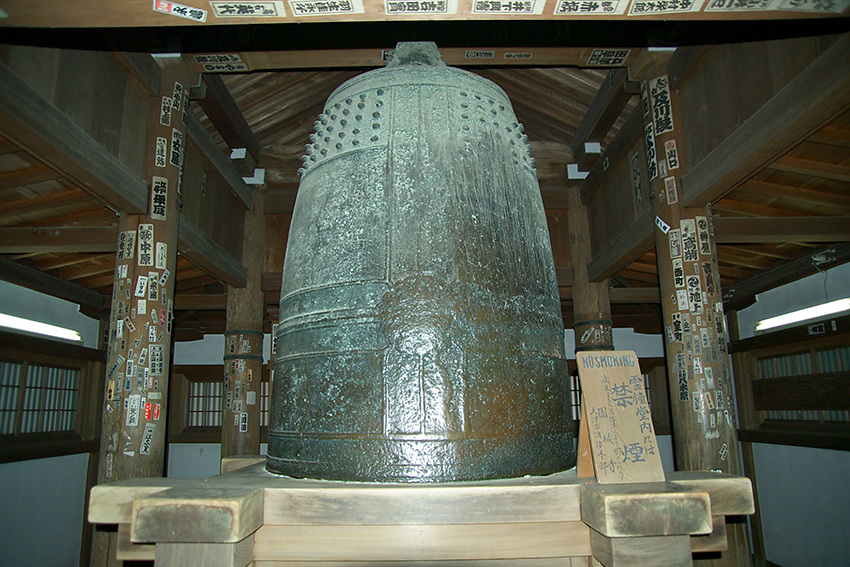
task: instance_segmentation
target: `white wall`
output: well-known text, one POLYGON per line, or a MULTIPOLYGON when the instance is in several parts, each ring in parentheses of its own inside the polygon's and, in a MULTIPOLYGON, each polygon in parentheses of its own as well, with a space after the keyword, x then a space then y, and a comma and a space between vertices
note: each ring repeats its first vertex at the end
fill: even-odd
POLYGON ((748 338, 754 335, 755 326, 760 320, 836 300, 850 297, 850 262, 766 292, 756 295, 756 303, 738 312, 738 325, 741 338, 748 338))
POLYGON ((0 280, 0 313, 37 321, 78 331, 83 339, 82 346, 93 348, 97 348, 99 322, 79 312, 79 308, 77 304, 53 297, 13 284, 0 280))
MULTIPOLYGON (((27 566, 40 565, 60 567, 79 564, 81 532, 84 508, 88 453, 10 463, 0 465, 0 563, 4 566, 27 566)), ((76 304, 52 297, 0 280, 0 312, 80 331, 84 346, 93 348, 97 347, 98 322, 80 313, 76 304)))
MULTIPOLYGON (((850 508, 850 452, 754 443, 753 450, 767 559, 783 567, 842 566, 850 564, 850 523, 847 519, 847 512, 850 508)), ((738 312, 739 330, 742 338, 753 336, 756 323, 762 319, 850 296, 850 264, 845 264, 758 295, 756 304, 738 312)))
POLYGON ((76 454, 45 459, 0 464, 0 501, 3 510, 0 514, 0 563, 5 567, 28 567, 35 566, 70 567, 79 565, 88 458, 89 454, 76 454))

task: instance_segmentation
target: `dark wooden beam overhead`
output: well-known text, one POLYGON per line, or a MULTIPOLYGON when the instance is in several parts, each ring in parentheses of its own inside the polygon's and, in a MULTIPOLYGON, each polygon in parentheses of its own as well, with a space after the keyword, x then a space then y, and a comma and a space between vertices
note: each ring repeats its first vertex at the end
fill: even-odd
POLYGON ((220 75, 205 74, 202 79, 203 83, 203 96, 197 99, 197 102, 223 139, 230 148, 245 148, 251 157, 254 164, 258 162, 261 149, 260 144, 244 117, 220 75))
POLYGON ((653 210, 649 209, 639 216, 606 246, 593 256, 588 265, 588 278, 592 281, 597 282, 614 275, 652 248, 655 244, 653 231, 655 230, 653 210))
POLYGON ((103 296, 96 292, 28 267, 5 258, 0 258, 0 278, 11 283, 24 287, 78 304, 82 307, 86 308, 84 312, 93 316, 104 318, 108 318, 108 310, 103 310, 103 296))
POLYGON ((685 206, 700 206, 716 202, 766 166, 780 158, 787 150, 817 131, 831 120, 850 107, 850 73, 846 72, 850 65, 850 35, 845 34, 733 132, 704 159, 692 167, 682 180, 682 199, 685 206))
POLYGON ((0 173, 0 190, 10 189, 57 178, 60 174, 41 164, 27 168, 0 173))
POLYGON ((724 217, 714 216, 714 223, 717 243, 801 242, 850 242, 850 217, 724 217))
POLYGON ((639 86, 637 82, 629 79, 628 69, 618 68, 609 71, 577 130, 570 145, 573 155, 581 170, 586 170, 597 161, 599 154, 585 154, 585 142, 596 142, 601 143, 634 94, 639 93, 639 86))
POLYGON ((736 283, 732 286, 723 290, 724 307, 728 310, 736 309, 740 310, 754 303, 756 294, 764 292, 813 274, 823 271, 831 267, 850 261, 850 243, 842 243, 822 249, 793 261, 783 264, 769 271, 760 273, 748 279, 736 283))
POLYGON ((105 227, 50 227, 28 228, 0 228, 0 253, 87 253, 114 252, 117 247, 117 227, 113 226, 105 227))
POLYGON ((147 92, 151 96, 159 96, 160 92, 161 74, 161 68, 154 58, 149 53, 133 52, 114 52, 115 56, 118 60, 131 74, 147 92))
POLYGON ((146 213, 148 204, 148 192, 146 183, 135 175, 117 158, 110 153, 91 136, 19 78, 6 65, 0 64, 0 127, 4 135, 52 168, 77 181, 83 189, 114 209, 129 213, 146 213))
POLYGON ((203 154, 222 176, 234 193, 245 205, 249 210, 252 206, 252 189, 247 186, 243 180, 241 175, 232 164, 228 156, 225 156, 193 112, 187 112, 187 132, 189 137, 203 154))
POLYGON ((195 265, 219 280, 236 287, 243 288, 247 285, 247 273, 241 263, 193 223, 184 216, 181 215, 178 232, 178 250, 181 255, 189 260, 195 265))
POLYGON ((807 176, 833 180, 850 183, 850 166, 829 163, 785 155, 770 164, 768 168, 772 170, 798 174, 807 176))
POLYGON ((581 185, 582 201, 586 203, 591 195, 601 186, 605 178, 606 171, 605 164, 606 159, 611 160, 608 166, 613 165, 613 160, 626 159, 627 151, 644 132, 642 111, 641 107, 636 107, 626 120, 615 138, 604 150, 584 181, 581 185))

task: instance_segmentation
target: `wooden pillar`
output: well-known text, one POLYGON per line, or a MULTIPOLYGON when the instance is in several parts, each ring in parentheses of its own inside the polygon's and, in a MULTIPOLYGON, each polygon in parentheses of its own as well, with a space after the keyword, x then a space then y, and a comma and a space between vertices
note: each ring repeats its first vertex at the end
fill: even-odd
MULTIPOLYGON (((150 99, 145 173, 151 195, 146 215, 121 215, 110 321, 102 428, 98 472, 98 484, 133 478, 162 476, 164 471, 166 406, 170 369, 171 337, 179 211, 180 172, 184 151, 185 129, 183 110, 188 98, 188 82, 175 71, 165 68, 162 73, 161 96, 150 99)), ((93 551, 93 563, 104 564, 114 561, 114 554, 107 555, 107 549, 114 550, 114 535, 107 538, 102 532, 96 535, 93 551)))
POLYGON ((567 188, 568 194, 568 225, 573 272, 573 286, 572 291, 576 352, 587 350, 614 350, 608 279, 598 282, 588 281, 587 267, 592 255, 587 209, 581 200, 581 192, 579 186, 571 186, 567 188))
MULTIPOLYGON (((681 202, 681 180, 688 170, 679 95, 669 84, 665 60, 651 59, 657 55, 650 54, 640 75, 645 124, 644 135, 655 217, 656 251, 665 336, 665 345, 676 470, 711 470, 738 475, 742 474, 736 430, 737 424, 727 344, 728 336, 722 302, 719 270, 710 209, 706 207, 682 207, 681 202)), ((749 563, 749 553, 742 530, 730 525, 727 531, 729 547, 717 564, 744 565, 749 563)))
POLYGON ((256 455, 260 453, 260 418, 261 386, 263 371, 263 326, 265 313, 264 296, 262 289, 262 274, 264 262, 265 230, 264 193, 255 190, 253 198, 253 210, 246 211, 245 218, 242 259, 247 273, 247 285, 244 289, 228 286, 227 299, 227 329, 225 334, 224 375, 224 389, 221 458, 237 455, 256 455))

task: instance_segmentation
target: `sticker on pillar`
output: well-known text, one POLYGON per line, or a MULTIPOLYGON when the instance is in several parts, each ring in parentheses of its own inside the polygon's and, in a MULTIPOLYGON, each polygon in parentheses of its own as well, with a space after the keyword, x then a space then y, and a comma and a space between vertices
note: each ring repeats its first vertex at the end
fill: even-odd
MULTIPOLYGON (((162 392, 153 391, 148 393, 148 399, 153 400, 158 400, 162 399, 162 392)), ((155 390, 157 386, 156 382, 158 381, 154 381, 155 383, 154 388, 155 390)))
POLYGON ((702 361, 700 357, 695 357, 693 361, 694 371, 695 374, 702 374, 703 372, 702 361))
POLYGON ((108 374, 108 377, 111 378, 120 367, 124 365, 126 359, 122 355, 118 355, 116 359, 113 363, 108 374))
POLYGON ((685 278, 684 273, 683 262, 681 258, 672 258, 672 273, 674 282, 676 288, 684 288, 685 284, 685 278))
MULTIPOLYGON (((669 83, 668 77, 664 75, 649 81, 649 93, 652 109, 652 115, 654 124, 655 134, 657 136, 674 130, 669 83)), ((641 0, 635 0, 636 3, 641 0)))
POLYGON ((124 324, 127 329, 131 332, 135 331, 135 326, 132 321, 129 317, 125 317, 124 320, 124 324))
POLYGON ((159 273, 157 272, 148 272, 148 285, 147 300, 153 302, 157 302, 159 298, 159 285, 158 287, 159 273))
POLYGON ((776 4, 778 4, 778 0, 710 0, 705 8, 705 12, 750 12, 774 9, 776 4))
POLYGON ((362 0, 289 0, 290 8, 294 16, 299 17, 322 16, 337 14, 350 14, 365 13, 362 0))
POLYGON ((648 177, 650 182, 658 176, 657 165, 656 159, 657 160, 653 122, 649 122, 644 129, 644 135, 648 172, 648 177))
POLYGON ((635 201, 636 205, 640 204, 642 201, 643 190, 642 192, 642 181, 640 167, 640 155, 639 151, 636 151, 629 157, 630 169, 635 201))
POLYGON ((166 220, 167 216, 167 205, 168 183, 168 179, 160 176, 152 176, 150 217, 155 220, 166 220))
POLYGON ((706 388, 710 390, 715 390, 715 383, 713 375, 713 370, 711 366, 706 365, 704 368, 704 371, 706 383, 706 388))
POLYGON ((687 373, 686 369, 680 369, 677 371, 678 377, 679 401, 682 402, 688 402, 689 398, 689 391, 687 373))
POLYGON ((643 81, 641 84, 641 88, 640 92, 641 96, 641 102, 644 118, 648 115, 650 111, 650 106, 648 90, 647 82, 643 81))
POLYGON ((150 456, 155 432, 155 424, 151 423, 147 423, 144 430, 140 446, 139 453, 141 455, 150 456))
MULTIPOLYGON (((156 403, 152 404, 152 419, 156 421, 159 420, 161 411, 161 406, 159 403, 156 403)), ((149 399, 153 399, 152 397, 149 399)))
POLYGON ((677 308, 680 311, 685 311, 689 310, 688 294, 688 290, 683 289, 683 290, 676 290, 677 308))
POLYGON ((182 160, 183 146, 183 133, 179 130, 173 127, 172 131, 171 142, 171 150, 169 160, 170 164, 176 167, 180 166, 182 160))
POLYGON ((152 223, 139 224, 138 231, 138 266, 153 266, 154 227, 152 223))
POLYGON ((667 203, 672 205, 678 202, 678 194, 676 181, 675 176, 672 176, 664 178, 664 183, 667 203))
POLYGON ((201 9, 162 0, 154 0, 153 7, 154 11, 179 17, 199 22, 206 22, 207 11, 201 9))
POLYGON ((694 315, 701 315, 703 312, 703 300, 699 276, 694 275, 686 278, 688 297, 691 313, 694 315))
MULTIPOLYGON (((719 410, 725 410, 726 406, 725 407, 724 395, 722 390, 715 390, 715 396, 716 408, 719 410)), ((708 370, 708 368, 705 369, 708 370)))
POLYGON ((620 15, 624 14, 628 4, 628 0, 605 0, 597 1, 563 0, 559 0, 554 11, 554 15, 564 15, 573 16, 620 15))
POLYGON ((137 297, 145 297, 148 281, 148 277, 140 275, 137 278, 134 295, 137 297))
POLYGON ((693 411, 698 413, 702 411, 702 396, 700 392, 694 391, 692 394, 693 407, 693 411))
POLYGON ((226 409, 230 410, 232 406, 233 400, 233 392, 229 390, 228 390, 225 395, 225 405, 226 409))
POLYGON ((159 321, 161 326, 164 326, 166 322, 166 310, 161 308, 160 313, 160 317, 159 321))
POLYGON ((248 413, 243 411, 240 415, 239 429, 240 433, 246 433, 248 430, 248 413))
POLYGON ((107 399, 108 401, 112 401, 114 397, 115 391, 115 387, 116 381, 111 379, 108 383, 107 392, 107 399))
MULTIPOLYGON (((467 59, 495 59, 496 52, 492 50, 466 50, 464 56, 467 59)), ((491 9, 495 12, 497 12, 501 9, 500 2, 494 1, 492 7, 489 6, 489 2, 487 2, 488 6, 484 7, 484 11, 491 9)), ((476 5, 483 6, 483 2, 477 1, 479 2, 474 2, 474 6, 476 5)))
POLYGON ((244 354, 251 353, 251 347, 250 340, 248 339, 243 339, 242 342, 242 353, 244 354))
POLYGON ((277 335, 278 323, 274 323, 272 324, 271 347, 271 355, 275 355, 277 351, 277 335))
POLYGON ((630 49, 594 49, 591 53, 585 65, 591 67, 623 66, 631 53, 630 49))
POLYGON ((141 395, 139 394, 132 394, 127 397, 128 402, 127 407, 127 411, 125 423, 126 427, 138 427, 140 415, 141 395))
POLYGON ((677 258, 681 258, 682 254, 682 246, 681 233, 680 229, 671 229, 669 233, 669 238, 670 254, 673 259, 677 258))
POLYGON ((709 425, 710 429, 714 430, 716 427, 716 418, 714 413, 710 413, 712 414, 709 414, 709 425))
POLYGON ((155 166, 163 168, 167 166, 167 152, 168 142, 167 138, 163 137, 157 137, 156 141, 155 154, 155 166))
POLYGON ((148 348, 143 348, 140 352, 138 359, 138 365, 140 366, 144 366, 147 359, 148 348))
MULTIPOLYGON (((167 264, 167 244, 163 242, 156 242, 155 247, 155 267, 158 269, 165 269, 167 264)), ((164 285, 164 282, 160 281, 160 285, 164 285)))
POLYGON ((709 333, 710 329, 705 327, 700 329, 700 336, 702 348, 707 352, 710 347, 710 338, 709 333))
POLYGON ((151 420, 152 418, 152 404, 148 402, 144 402, 144 416, 145 420, 151 420))
POLYGON ((404 15, 449 14, 457 14, 457 0, 385 0, 384 4, 385 8, 385 15, 392 16, 404 15))
POLYGON ((723 443, 719 451, 719 454, 721 461, 725 461, 727 459, 728 455, 728 447, 727 443, 723 443))
MULTIPOLYGON (((698 236, 699 250, 700 255, 705 256, 711 256, 711 243, 709 237, 708 221, 706 216, 696 216, 695 219, 698 236)), ((710 264, 709 266, 709 274, 710 272, 710 264)))
POLYGON ((147 313, 147 308, 146 303, 148 302, 144 299, 138 299, 137 302, 137 313, 140 315, 146 315, 147 313))
POLYGON ((124 322, 123 319, 119 319, 115 321, 115 338, 119 338, 119 339, 123 337, 124 326, 124 322))
MULTIPOLYGON (((667 177, 667 167, 666 160, 662 158, 659 159, 657 164, 658 168, 658 176, 662 178, 667 177)), ((662 201, 664 197, 662 193, 662 201)))
MULTIPOLYGON (((156 342, 156 338, 157 328, 154 324, 148 327, 148 338, 150 344, 156 342)), ((151 313, 155 317, 157 312, 156 310, 152 310, 151 313)))
POLYGON ((161 103, 160 124, 164 126, 171 126, 172 102, 172 98, 163 95, 161 103))
POLYGON ((684 0, 664 2, 660 2, 656 0, 633 0, 628 13, 629 16, 641 16, 659 14, 673 14, 678 13, 699 12, 704 0, 684 0))
POLYGON ((697 237, 695 223, 694 219, 681 219, 681 226, 682 242, 683 248, 682 257, 684 262, 698 262, 698 256, 697 237))
POLYGON ((665 234, 669 232, 671 227, 662 219, 658 216, 656 216, 655 221, 656 226, 665 234))
POLYGON ((229 1, 211 1, 210 4, 214 15, 218 18, 255 18, 286 17, 284 5, 282 1, 255 1, 248 3, 236 3, 229 1))
POLYGON ((682 326, 682 314, 679 312, 673 312, 672 315, 671 324, 673 336, 673 341, 678 343, 682 343, 683 339, 682 326))
POLYGON ((167 302, 166 325, 166 330, 169 334, 172 332, 173 312, 173 302, 170 298, 167 302))
POLYGON ((151 344, 149 348, 150 362, 150 374, 153 376, 164 376, 164 345, 160 344, 151 344))
POLYGON ((678 169, 680 165, 679 160, 676 141, 673 139, 666 141, 664 145, 665 149, 666 157, 668 164, 668 169, 671 170, 678 169))
POLYGON ((246 394, 246 404, 250 406, 256 405, 256 401, 257 393, 256 391, 248 391, 246 394))
POLYGON ((699 336, 697 335, 693 337, 693 342, 690 348, 691 348, 692 354, 696 357, 701 357, 703 353, 702 352, 702 348, 699 336))

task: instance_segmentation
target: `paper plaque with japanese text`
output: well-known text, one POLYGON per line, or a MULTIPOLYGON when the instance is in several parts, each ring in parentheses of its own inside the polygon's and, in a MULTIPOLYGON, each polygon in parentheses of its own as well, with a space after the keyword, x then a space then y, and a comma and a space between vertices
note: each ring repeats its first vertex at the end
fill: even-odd
POLYGON ((637 357, 633 351, 588 351, 577 353, 577 361, 596 477, 600 484, 647 482, 664 482, 665 478, 647 401, 644 380, 637 357))

